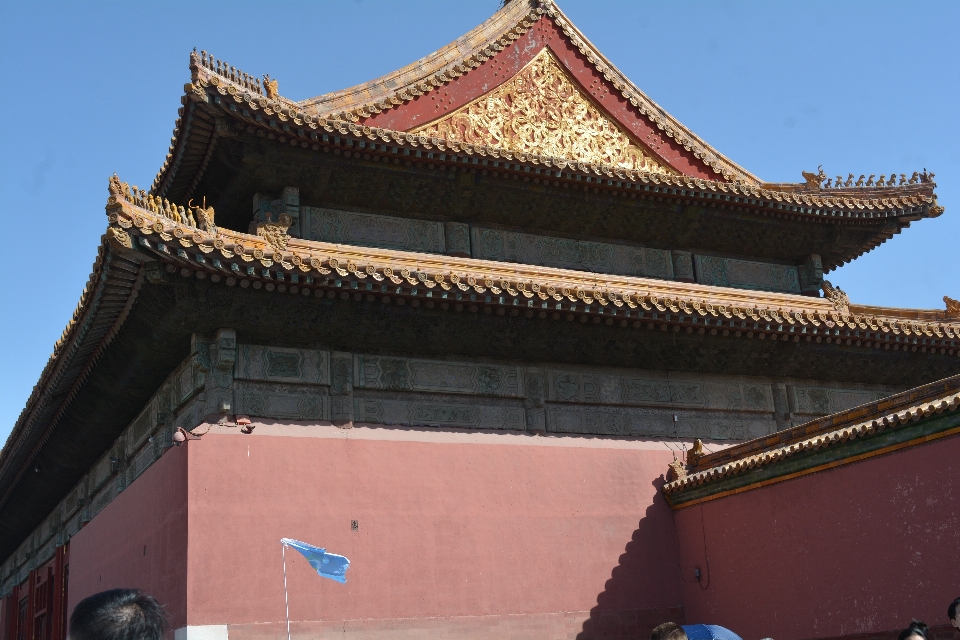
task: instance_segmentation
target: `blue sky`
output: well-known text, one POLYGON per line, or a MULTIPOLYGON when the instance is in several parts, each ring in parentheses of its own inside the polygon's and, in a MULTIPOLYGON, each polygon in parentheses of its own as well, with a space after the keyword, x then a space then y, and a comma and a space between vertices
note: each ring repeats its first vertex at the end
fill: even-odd
MULTIPOLYGON (((18 2, 0 2, 0 65, 3 81, 0 124, 0 174, 6 274, 0 281, 0 355, 0 439, 5 440, 79 299, 107 223, 104 214, 108 178, 114 171, 131 183, 148 187, 164 160, 188 72, 188 51, 203 48, 249 73, 277 77, 282 94, 296 101, 366 81, 426 55, 477 25, 497 9, 499 0, 284 2, 18 2)), ((560 6, 599 49, 656 102, 733 160, 767 181, 801 181, 800 172, 822 164, 828 175, 909 173, 926 168, 936 173, 939 200, 947 212, 937 220, 923 220, 874 251, 826 277, 861 304, 943 309, 942 295, 960 298, 960 148, 960 2, 644 1, 561 0, 560 6)))

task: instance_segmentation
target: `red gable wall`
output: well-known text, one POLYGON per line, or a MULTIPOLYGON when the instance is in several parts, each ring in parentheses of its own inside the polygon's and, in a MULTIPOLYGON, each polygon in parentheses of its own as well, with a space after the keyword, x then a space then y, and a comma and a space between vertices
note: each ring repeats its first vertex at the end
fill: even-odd
POLYGON ((388 111, 373 115, 362 122, 366 125, 405 131, 421 126, 461 107, 494 89, 514 76, 545 47, 549 47, 571 75, 581 86, 614 119, 629 131, 661 160, 684 175, 714 180, 719 176, 675 141, 659 130, 607 81, 549 18, 542 18, 518 39, 478 67, 446 84, 388 111))

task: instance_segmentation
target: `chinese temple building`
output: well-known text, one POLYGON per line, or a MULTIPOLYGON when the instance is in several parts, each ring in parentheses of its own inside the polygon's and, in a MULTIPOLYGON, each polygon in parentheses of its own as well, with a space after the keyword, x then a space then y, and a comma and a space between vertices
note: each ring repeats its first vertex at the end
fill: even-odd
POLYGON ((194 52, 168 156, 149 191, 111 177, 104 234, 87 288, 0 455, 0 640, 63 640, 68 612, 84 597, 112 587, 139 587, 165 604, 177 640, 283 638, 287 628, 280 538, 296 538, 350 558, 346 585, 320 579, 301 558, 285 557, 292 638, 640 638, 663 621, 724 624, 748 640, 826 638, 889 633, 920 617, 939 625, 958 576, 957 478, 960 468, 960 302, 937 311, 859 306, 823 276, 918 222, 941 214, 932 173, 829 177, 819 170, 797 183, 767 183, 721 154, 659 107, 614 67, 550 0, 512 0, 472 32, 409 66, 356 87, 298 102, 282 97, 278 80, 254 78, 205 52, 194 52))

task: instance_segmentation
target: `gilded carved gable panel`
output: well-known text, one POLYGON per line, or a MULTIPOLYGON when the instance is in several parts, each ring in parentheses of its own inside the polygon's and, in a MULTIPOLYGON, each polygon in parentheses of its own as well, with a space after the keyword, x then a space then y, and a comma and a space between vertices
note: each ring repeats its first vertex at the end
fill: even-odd
POLYGON ((567 73, 548 48, 544 48, 519 73, 499 87, 452 113, 413 131, 419 134, 465 143, 496 147, 519 153, 532 153, 580 162, 604 164, 628 169, 662 173, 674 173, 671 169, 656 161, 651 153, 599 108, 596 104, 567 73))

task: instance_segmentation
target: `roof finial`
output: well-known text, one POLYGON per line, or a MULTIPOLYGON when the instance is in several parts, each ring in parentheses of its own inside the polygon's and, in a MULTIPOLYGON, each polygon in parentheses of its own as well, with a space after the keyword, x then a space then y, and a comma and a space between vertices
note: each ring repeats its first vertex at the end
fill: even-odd
POLYGON ((828 299, 833 305, 835 310, 845 313, 849 312, 849 297, 843 290, 838 287, 834 287, 828 280, 823 280, 821 285, 824 293, 824 297, 828 299))
POLYGON ((276 99, 278 95, 278 81, 275 79, 271 79, 268 74, 264 74, 264 89, 265 89, 267 98, 271 99, 276 99))
POLYGON ((946 316, 949 318, 960 317, 960 302, 947 296, 943 296, 943 300, 946 305, 946 316))
POLYGON ((806 186, 820 189, 822 183, 828 178, 822 169, 822 164, 818 168, 818 173, 815 174, 811 172, 803 171, 801 172, 806 182, 806 186))

